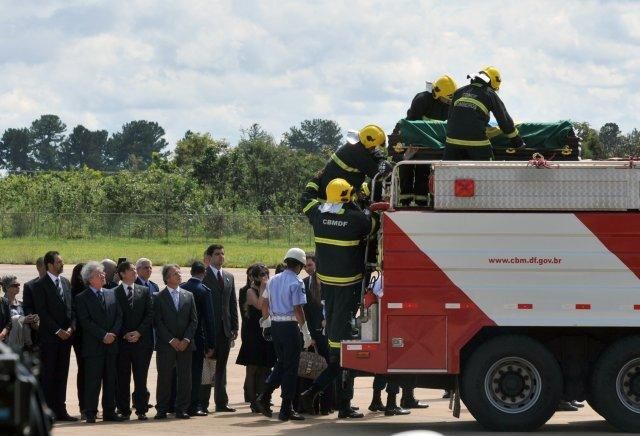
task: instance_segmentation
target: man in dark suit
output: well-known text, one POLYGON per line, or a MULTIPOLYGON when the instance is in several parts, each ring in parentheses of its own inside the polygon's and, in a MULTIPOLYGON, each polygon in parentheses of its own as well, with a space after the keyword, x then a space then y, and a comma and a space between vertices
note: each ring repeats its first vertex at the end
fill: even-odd
POLYGON ((114 289, 115 294, 123 315, 122 329, 119 333, 120 340, 117 364, 117 379, 116 402, 120 415, 128 419, 131 415, 130 402, 130 385, 132 372, 134 381, 133 405, 139 420, 146 420, 149 397, 147 386, 147 377, 154 344, 152 325, 153 320, 152 301, 148 288, 134 283, 137 275, 133 264, 125 260, 117 266, 117 273, 122 283, 114 289))
POLYGON ((121 421, 125 419, 115 414, 116 405, 115 396, 117 371, 118 335, 122 327, 122 313, 113 290, 104 289, 105 279, 103 267, 100 263, 93 261, 86 264, 81 271, 81 275, 88 288, 77 296, 75 302, 78 319, 83 332, 81 350, 85 368, 85 411, 87 423, 95 423, 101 386, 102 386, 102 405, 104 421, 121 421))
POLYGON ((159 292, 159 286, 154 282, 150 280, 153 269, 152 261, 146 258, 141 258, 136 261, 136 269, 137 277, 135 283, 139 285, 147 287, 152 297, 155 293, 159 292))
MULTIPOLYGON (((205 252, 205 263, 210 264, 202 283, 212 290, 214 313, 214 318, 218 321, 215 326, 215 350, 216 366, 214 383, 215 385, 214 398, 216 406, 216 412, 235 412, 236 410, 228 406, 229 401, 226 390, 226 367, 232 341, 238 337, 238 314, 234 278, 232 274, 222 270, 225 258, 224 247, 218 244, 211 244, 205 252)), ((211 386, 203 384, 201 399, 204 408, 208 408, 211 386)))
POLYGON ((35 306, 33 294, 33 287, 37 280, 41 278, 46 274, 46 270, 44 264, 44 257, 39 257, 36 261, 35 265, 39 276, 35 278, 26 282, 23 287, 23 308, 26 315, 30 315, 35 313, 35 306))
POLYGON ((189 416, 206 416, 207 414, 200 403, 200 388, 202 379, 203 363, 204 357, 213 358, 215 337, 214 334, 214 325, 213 304, 211 290, 202 283, 202 281, 206 273, 206 268, 202 262, 194 262, 191 267, 191 278, 186 282, 180 285, 180 287, 192 293, 194 297, 198 316, 198 324, 195 337, 195 349, 192 360, 192 382, 191 403, 188 410, 189 416))
POLYGON ((75 331, 76 323, 69 280, 60 276, 63 270, 64 264, 63 259, 57 251, 50 251, 45 254, 44 259, 46 273, 31 286, 35 312, 40 317, 39 338, 41 363, 42 361, 41 381, 46 402, 54 413, 57 421, 78 421, 69 415, 66 408, 66 391, 72 342, 71 338, 75 331))
POLYGON ((176 418, 185 419, 191 418, 187 412, 190 402, 192 381, 191 372, 192 353, 195 349, 194 339, 198 324, 198 320, 194 297, 191 293, 180 288, 181 278, 181 273, 178 265, 169 264, 163 267, 162 274, 166 287, 161 291, 154 295, 154 323, 157 335, 156 353, 157 377, 157 414, 154 419, 166 419, 167 411, 170 407, 172 371, 176 367, 177 383, 177 389, 175 407, 176 418))

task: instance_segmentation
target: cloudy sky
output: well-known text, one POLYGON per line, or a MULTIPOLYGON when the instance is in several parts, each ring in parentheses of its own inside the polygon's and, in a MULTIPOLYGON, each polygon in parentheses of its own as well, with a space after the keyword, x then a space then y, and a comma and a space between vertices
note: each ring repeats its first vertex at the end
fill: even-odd
POLYGON ((27 126, 42 113, 58 114, 71 129, 75 124, 118 131, 125 122, 137 119, 155 120, 163 126, 172 145, 189 129, 237 142, 240 129, 257 121, 278 139, 289 127, 311 118, 335 119, 345 130, 373 122, 389 129, 404 115, 414 94, 424 89, 424 82, 448 72, 461 84, 467 83, 466 76, 489 64, 499 67, 504 78, 500 95, 514 119, 534 121, 569 119, 588 122, 597 128, 606 122, 617 122, 625 133, 640 124, 640 2, 626 1, 358 1, 285 1, 37 0, 0 1, 0 129, 27 126))

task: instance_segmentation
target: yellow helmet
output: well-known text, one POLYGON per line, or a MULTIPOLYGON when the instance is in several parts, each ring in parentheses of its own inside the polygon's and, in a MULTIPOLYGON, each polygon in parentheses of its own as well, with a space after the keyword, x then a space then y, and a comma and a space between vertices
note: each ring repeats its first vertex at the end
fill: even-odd
POLYGON ((352 198, 353 194, 353 188, 345 179, 337 178, 330 181, 326 188, 326 194, 327 202, 332 203, 343 203, 350 202, 352 198))
POLYGON ((495 90, 499 90, 501 83, 501 75, 498 69, 492 66, 488 66, 478 73, 483 74, 489 78, 490 82, 490 86, 495 90))
POLYGON ((457 86, 453 78, 448 75, 443 75, 435 81, 433 88, 433 93, 434 99, 439 99, 446 102, 450 101, 453 95, 457 88, 457 86))
POLYGON ((386 141, 386 135, 382 128, 376 125, 371 124, 362 128, 359 132, 359 139, 362 144, 368 149, 383 145, 386 141))

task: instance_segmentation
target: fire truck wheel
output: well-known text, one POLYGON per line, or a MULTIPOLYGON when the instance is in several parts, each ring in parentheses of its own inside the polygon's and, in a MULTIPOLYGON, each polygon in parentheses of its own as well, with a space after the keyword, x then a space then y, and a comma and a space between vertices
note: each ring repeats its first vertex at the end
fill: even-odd
POLYGON ((603 352, 594 366, 590 381, 590 394, 594 408, 600 414, 612 425, 623 431, 636 433, 640 432, 640 337, 630 336, 617 341, 603 352))
POLYGON ((537 429, 550 419, 554 413, 561 398, 563 387, 563 381, 559 364, 551 352, 543 345, 530 337, 517 335, 508 335, 494 338, 479 346, 465 363, 463 367, 461 387, 461 397, 470 412, 479 423, 489 430, 500 431, 531 431, 537 429))

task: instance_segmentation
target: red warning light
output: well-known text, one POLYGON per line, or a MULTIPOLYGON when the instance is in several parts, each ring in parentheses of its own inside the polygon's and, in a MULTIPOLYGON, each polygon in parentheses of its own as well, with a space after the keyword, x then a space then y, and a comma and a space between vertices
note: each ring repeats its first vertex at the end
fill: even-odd
POLYGON ((455 197, 475 197, 475 181, 472 179, 456 179, 454 183, 454 193, 455 197))

